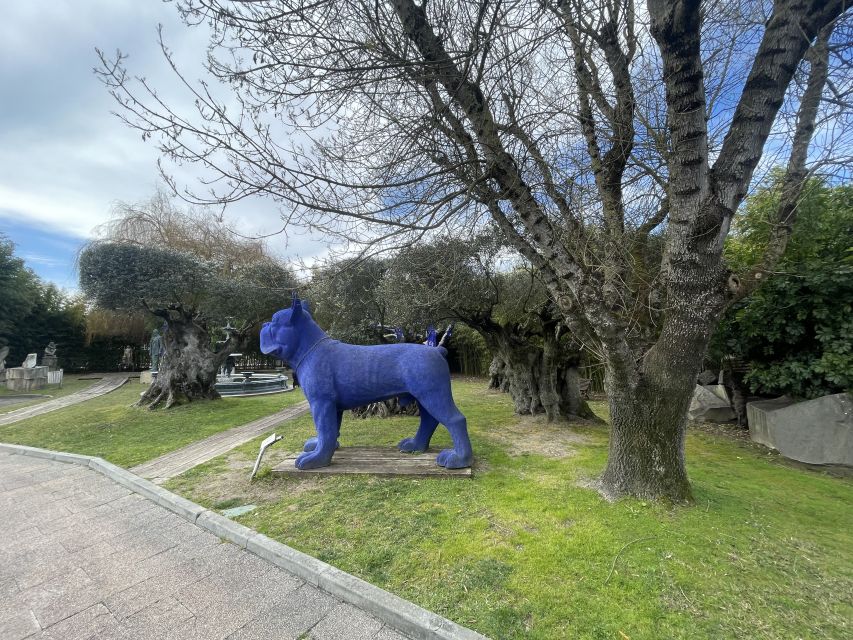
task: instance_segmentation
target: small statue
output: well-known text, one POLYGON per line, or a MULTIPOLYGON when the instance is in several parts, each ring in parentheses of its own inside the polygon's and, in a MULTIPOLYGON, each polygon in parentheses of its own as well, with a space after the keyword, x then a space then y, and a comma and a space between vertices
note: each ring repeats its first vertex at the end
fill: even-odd
POLYGON ((133 368, 133 350, 130 345, 126 345, 123 351, 123 353, 121 365, 123 370, 129 370, 133 368))
POLYGON ((57 347, 54 341, 50 341, 43 351, 46 356, 55 356, 56 354, 57 347))
POLYGON ((37 363, 37 353, 31 353, 27 355, 26 360, 22 363, 21 367, 26 368, 32 368, 36 367, 37 363))
POLYGON ((4 371, 6 367, 5 365, 5 361, 10 349, 8 346, 0 347, 0 371, 4 371))
POLYGON ((150 357, 151 362, 150 369, 153 373, 159 371, 159 366, 163 349, 162 339, 158 330, 153 329, 149 345, 150 357))
POLYGON ((423 343, 428 346, 435 347, 438 345, 437 332, 433 325, 429 325, 427 331, 427 340, 423 343))

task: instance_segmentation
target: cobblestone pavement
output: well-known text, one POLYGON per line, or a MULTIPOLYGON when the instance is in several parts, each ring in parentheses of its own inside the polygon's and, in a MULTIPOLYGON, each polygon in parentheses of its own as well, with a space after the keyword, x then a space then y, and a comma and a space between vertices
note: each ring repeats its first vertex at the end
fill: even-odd
POLYGON ((64 396, 12 411, 0 415, 0 427, 79 403, 108 393, 123 385, 128 379, 127 374, 104 374, 103 378, 86 389, 64 396))
POLYGON ((0 453, 0 637, 4 640, 38 639, 89 640, 233 639, 406 640, 403 636, 354 606, 346 604, 232 544, 227 543, 88 468, 24 456, 0 453))

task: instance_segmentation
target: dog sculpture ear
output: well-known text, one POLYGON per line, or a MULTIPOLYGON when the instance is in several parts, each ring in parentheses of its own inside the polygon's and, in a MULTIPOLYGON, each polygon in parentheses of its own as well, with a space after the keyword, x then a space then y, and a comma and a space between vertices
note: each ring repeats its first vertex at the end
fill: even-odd
POLYGON ((293 322, 301 315, 302 311, 302 304, 299 298, 297 297, 294 291, 293 296, 291 311, 292 310, 290 321, 293 322))

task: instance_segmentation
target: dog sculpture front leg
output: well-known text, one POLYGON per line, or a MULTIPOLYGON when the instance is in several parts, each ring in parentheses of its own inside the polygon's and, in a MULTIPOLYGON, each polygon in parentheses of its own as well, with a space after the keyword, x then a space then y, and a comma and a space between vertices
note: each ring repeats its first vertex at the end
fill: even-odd
POLYGON ((314 421, 317 434, 317 441, 314 449, 303 453, 297 458, 295 465, 300 470, 329 466, 336 447, 339 424, 337 417, 339 413, 332 402, 323 402, 311 406, 311 411, 314 421))
MULTIPOLYGON (((318 437, 314 436, 305 441, 303 448, 303 451, 308 452, 315 450, 318 442, 318 437)), ((343 414, 343 411, 337 411, 337 432, 335 449, 340 448, 339 437, 343 414)))

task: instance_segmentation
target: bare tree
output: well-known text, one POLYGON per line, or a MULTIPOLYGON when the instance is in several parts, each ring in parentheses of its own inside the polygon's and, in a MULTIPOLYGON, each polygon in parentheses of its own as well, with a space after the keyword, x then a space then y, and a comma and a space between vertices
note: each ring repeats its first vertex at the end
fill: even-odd
POLYGON ((229 226, 222 215, 217 215, 206 208, 182 207, 163 188, 159 188, 150 199, 137 203, 117 202, 113 205, 111 218, 95 230, 97 237, 108 241, 139 246, 158 247, 191 254, 216 265, 220 273, 226 274, 241 268, 273 260, 267 247, 262 240, 241 236, 229 226))
MULTIPOLYGON (((129 77, 121 57, 103 59, 99 72, 120 104, 119 116, 148 136, 158 137, 163 154, 178 162, 197 163, 212 173, 211 190, 182 193, 188 199, 217 205, 260 194, 280 202, 284 218, 375 246, 406 245, 440 227, 459 234, 492 219, 508 242, 538 270, 566 325, 604 357, 612 423, 610 454, 600 485, 605 493, 691 499, 684 461, 685 415, 709 337, 724 308, 757 278, 731 275, 721 253, 733 217, 753 184, 765 151, 795 167, 822 110, 809 107, 830 86, 842 122, 848 117, 849 60, 829 33, 848 8, 844 0, 727 1, 649 0, 644 9, 631 0, 477 1, 256 0, 252 1, 185 0, 179 4, 187 23, 206 22, 214 28, 208 70, 231 88, 225 98, 210 85, 183 80, 198 109, 192 114, 178 113, 143 80, 129 77)), ((761 269, 770 268, 790 229, 791 215, 783 213, 761 269)), ((827 148, 839 131, 828 130, 820 142, 827 148)), ((793 202, 799 176, 791 172, 793 202)))

